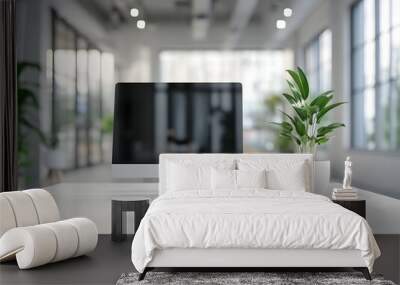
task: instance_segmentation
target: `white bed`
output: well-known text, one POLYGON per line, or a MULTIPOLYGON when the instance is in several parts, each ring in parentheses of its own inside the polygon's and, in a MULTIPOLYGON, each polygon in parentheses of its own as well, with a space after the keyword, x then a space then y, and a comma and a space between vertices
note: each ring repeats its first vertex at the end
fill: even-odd
POLYGON ((299 154, 162 154, 160 158, 160 182, 159 187, 160 197, 153 202, 135 235, 132 246, 132 261, 137 270, 142 273, 141 279, 149 268, 160 267, 309 267, 351 267, 363 269, 364 275, 368 278, 374 261, 380 253, 367 222, 361 217, 331 202, 328 198, 312 193, 313 169, 312 156, 299 154), (215 189, 215 182, 211 189, 201 184, 208 179, 200 170, 198 175, 192 177, 182 167, 177 175, 169 170, 174 164, 180 164, 187 168, 194 166, 219 168, 229 174, 230 168, 255 172, 259 168, 267 168, 268 184, 275 190, 260 188, 226 188, 215 189), (193 180, 193 189, 184 188, 193 180), (182 183, 174 184, 177 179, 182 183))

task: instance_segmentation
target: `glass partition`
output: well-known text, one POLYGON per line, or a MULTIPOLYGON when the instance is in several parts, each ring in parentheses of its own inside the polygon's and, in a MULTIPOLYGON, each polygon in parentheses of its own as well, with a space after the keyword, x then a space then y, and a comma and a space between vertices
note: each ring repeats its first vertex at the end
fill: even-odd
MULTIPOLYGON (((110 86, 114 84, 113 72, 114 68, 113 54, 104 53, 86 37, 80 33, 53 10, 52 21, 52 51, 48 54, 52 56, 48 67, 51 73, 48 77, 51 81, 52 89, 52 153, 58 155, 49 155, 49 168, 55 167, 56 162, 50 160, 57 160, 57 169, 73 169, 103 163, 103 131, 102 127, 103 113, 103 88, 109 96, 112 92, 110 86), (108 72, 103 72, 103 60, 108 72)), ((112 114, 112 109, 106 111, 112 114)))

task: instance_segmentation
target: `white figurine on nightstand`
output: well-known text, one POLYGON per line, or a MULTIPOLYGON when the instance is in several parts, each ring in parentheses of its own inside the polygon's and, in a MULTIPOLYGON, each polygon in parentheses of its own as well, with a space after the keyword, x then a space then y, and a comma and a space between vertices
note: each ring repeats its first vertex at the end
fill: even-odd
POLYGON ((354 200, 358 199, 358 194, 357 190, 352 188, 351 184, 352 180, 352 162, 349 156, 347 156, 345 161, 344 164, 345 167, 344 172, 344 176, 342 188, 334 188, 333 191, 332 195, 332 199, 337 200, 354 200))
POLYGON ((352 175, 352 163, 349 156, 347 156, 346 160, 344 163, 345 167, 344 171, 343 188, 344 189, 348 190, 352 189, 351 185, 352 175))

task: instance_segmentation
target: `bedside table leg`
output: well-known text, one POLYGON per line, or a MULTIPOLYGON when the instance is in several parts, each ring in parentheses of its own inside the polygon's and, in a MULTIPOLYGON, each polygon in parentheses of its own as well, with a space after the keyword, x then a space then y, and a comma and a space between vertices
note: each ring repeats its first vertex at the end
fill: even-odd
POLYGON ((113 202, 112 205, 112 241, 121 241, 122 239, 122 207, 120 203, 113 202))

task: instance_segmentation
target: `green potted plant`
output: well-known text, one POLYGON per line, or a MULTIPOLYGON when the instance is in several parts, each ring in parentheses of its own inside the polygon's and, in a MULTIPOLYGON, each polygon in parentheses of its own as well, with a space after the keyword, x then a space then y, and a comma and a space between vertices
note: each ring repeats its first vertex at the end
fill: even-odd
POLYGON ((35 92, 38 86, 38 82, 30 82, 23 79, 25 72, 29 70, 39 72, 41 69, 39 65, 32 62, 23 61, 17 63, 17 99, 18 119, 17 117, 18 125, 17 133, 18 139, 17 149, 18 155, 18 164, 20 171, 19 176, 19 183, 20 187, 25 187, 25 184, 29 184, 31 177, 28 176, 28 170, 31 165, 29 158, 30 142, 32 138, 32 134, 37 136, 43 145, 47 145, 47 140, 45 135, 37 124, 32 121, 32 113, 38 112, 40 109, 39 101, 35 92))
MULTIPOLYGON (((278 123, 272 123, 280 127, 280 135, 284 137, 289 138, 295 143, 300 153, 311 153, 315 157, 317 146, 328 143, 331 136, 336 129, 346 126, 342 123, 326 123, 325 119, 328 113, 346 102, 342 102, 332 103, 333 95, 333 91, 329 90, 315 96, 310 96, 310 90, 307 78, 301 67, 298 67, 294 70, 286 70, 291 78, 287 81, 290 92, 282 94, 293 109, 292 115, 282 111, 283 115, 288 120, 278 123)), ((324 191, 329 181, 330 163, 321 163, 315 162, 315 175, 319 180, 328 178, 328 182, 315 182, 314 188, 325 188, 317 190, 324 191)))

